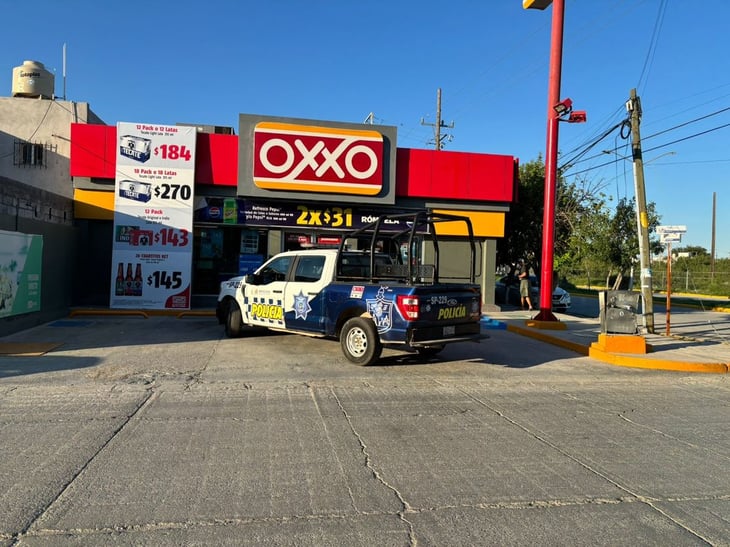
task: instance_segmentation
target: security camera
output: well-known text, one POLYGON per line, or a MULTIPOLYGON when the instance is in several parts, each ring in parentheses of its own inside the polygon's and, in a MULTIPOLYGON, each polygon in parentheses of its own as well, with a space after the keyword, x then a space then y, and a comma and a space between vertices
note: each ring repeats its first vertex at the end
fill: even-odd
POLYGON ((572 101, 569 97, 561 101, 555 105, 554 105, 553 109, 554 109, 558 116, 562 116, 571 112, 572 110, 572 101))
POLYGON ((569 116, 567 121, 570 123, 583 123, 587 121, 587 115, 586 111, 572 111, 569 116))

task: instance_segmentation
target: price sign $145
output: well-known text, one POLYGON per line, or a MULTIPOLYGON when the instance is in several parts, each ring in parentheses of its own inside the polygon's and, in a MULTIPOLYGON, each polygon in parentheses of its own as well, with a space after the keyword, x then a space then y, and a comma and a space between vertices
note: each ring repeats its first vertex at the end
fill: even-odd
POLYGON ((163 288, 171 290, 179 289, 182 284, 182 272, 178 271, 169 272, 156 270, 147 277, 147 285, 156 288, 163 288))

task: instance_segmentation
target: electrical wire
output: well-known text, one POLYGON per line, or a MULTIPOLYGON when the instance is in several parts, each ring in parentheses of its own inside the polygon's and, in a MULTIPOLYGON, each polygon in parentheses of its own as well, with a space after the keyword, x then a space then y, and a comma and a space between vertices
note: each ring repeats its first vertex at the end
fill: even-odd
POLYGON ((642 82, 643 81, 645 74, 648 80, 648 75, 656 53, 658 40, 666 11, 667 0, 661 0, 651 39, 648 51, 640 74, 638 83, 636 86, 637 89, 641 88, 642 82))
MULTIPOLYGON (((39 130, 45 121, 48 115, 51 108, 56 101, 49 101, 49 105, 40 121, 30 136, 24 141, 29 143, 39 130)), ((15 148, 13 151, 0 156, 0 160, 1 159, 15 155, 15 148)))
POLYGON ((730 107, 727 107, 711 113, 688 121, 658 132, 642 138, 642 140, 646 140, 676 129, 692 124, 725 112, 730 111, 730 107))
MULTIPOLYGON (((700 121, 705 120, 728 111, 730 111, 730 107, 726 107, 713 112, 676 125, 642 138, 642 143, 652 138, 700 121)), ((573 161, 567 162, 564 165, 571 167, 584 162, 601 157, 601 153, 582 159, 574 159, 573 161)), ((624 134, 624 129, 631 127, 627 119, 621 123, 621 137, 627 140, 631 133, 624 134)), ((616 153, 622 146, 615 146, 614 148, 604 151, 610 153, 616 153)), ((681 138, 679 141, 675 141, 660 146, 660 148, 682 140, 681 138)), ((689 137, 699 136, 707 132, 702 132, 689 137)), ((651 148, 643 151, 649 151, 655 148, 651 148)), ((726 126, 719 126, 720 129, 726 126)), ((619 158, 623 160, 628 158, 619 158)))
POLYGON ((580 158, 594 147, 599 143, 605 138, 618 128, 624 125, 626 122, 625 120, 620 123, 615 125, 607 130, 601 135, 591 143, 584 148, 584 150, 579 153, 569 160, 565 161, 561 167, 557 168, 560 170, 568 168, 577 162, 580 158))
MULTIPOLYGON (((686 141, 728 127, 730 127, 730 122, 716 127, 681 138, 649 148, 643 149, 642 154, 644 153, 662 149, 677 143, 686 141)), ((613 163, 615 160, 601 164, 572 173, 571 176, 575 176, 613 163)))

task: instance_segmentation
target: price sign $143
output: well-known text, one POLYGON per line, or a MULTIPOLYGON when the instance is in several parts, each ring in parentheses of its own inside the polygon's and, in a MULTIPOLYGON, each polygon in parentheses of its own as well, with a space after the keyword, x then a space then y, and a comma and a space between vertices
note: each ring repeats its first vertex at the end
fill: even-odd
POLYGON ((180 288, 182 284, 182 272, 178 271, 169 272, 165 271, 159 271, 159 270, 151 273, 147 278, 147 285, 156 288, 163 288, 173 290, 180 288))
POLYGON ((164 228, 154 235, 154 242, 165 246, 169 245, 175 247, 183 247, 187 246, 190 240, 188 231, 184 229, 164 228))

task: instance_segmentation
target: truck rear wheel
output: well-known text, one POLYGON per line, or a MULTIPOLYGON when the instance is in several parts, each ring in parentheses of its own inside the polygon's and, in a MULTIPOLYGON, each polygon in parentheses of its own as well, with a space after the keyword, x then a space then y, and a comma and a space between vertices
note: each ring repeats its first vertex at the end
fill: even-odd
POLYGON ((346 358, 352 363, 363 366, 371 365, 378 360, 382 352, 382 346, 375 326, 371 319, 360 317, 355 317, 348 320, 344 325, 341 331, 340 336, 341 348, 346 358))
POLYGON ((225 333, 228 338, 236 338, 241 336, 242 326, 242 316, 240 308, 235 300, 231 300, 229 303, 225 323, 225 333))

